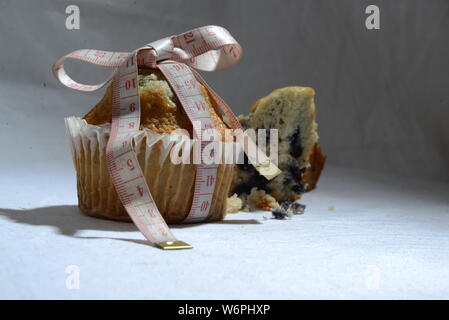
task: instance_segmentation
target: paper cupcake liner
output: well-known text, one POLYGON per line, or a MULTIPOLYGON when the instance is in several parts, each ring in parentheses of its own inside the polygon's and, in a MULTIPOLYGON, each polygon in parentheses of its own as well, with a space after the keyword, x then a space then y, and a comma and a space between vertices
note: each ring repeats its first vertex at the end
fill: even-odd
MULTIPOLYGON (((73 160, 77 175, 77 184, 79 207, 86 215, 116 220, 131 221, 118 196, 110 178, 106 160, 106 146, 110 131, 110 124, 98 126, 89 124, 83 119, 75 117, 70 117, 65 119, 67 129, 71 140, 73 160)), ((182 223, 190 210, 192 202, 196 170, 196 164, 172 164, 169 154, 174 144, 170 139, 170 134, 158 134, 150 130, 145 129, 138 132, 134 138, 134 148, 147 183, 158 208, 167 223, 182 223)), ((207 221, 215 221, 222 220, 226 213, 226 201, 233 175, 233 164, 219 164, 217 173, 216 183, 209 214, 207 221)))

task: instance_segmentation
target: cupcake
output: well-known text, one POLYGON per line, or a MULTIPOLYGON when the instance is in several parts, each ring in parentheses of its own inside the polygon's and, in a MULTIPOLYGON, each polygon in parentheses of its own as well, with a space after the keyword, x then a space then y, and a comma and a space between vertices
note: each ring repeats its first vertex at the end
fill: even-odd
MULTIPOLYGON (((196 164, 188 163, 173 164, 170 158, 170 153, 175 143, 171 136, 176 129, 185 129, 192 135, 192 124, 169 84, 159 70, 143 68, 139 70, 138 78, 141 112, 141 121, 139 131, 134 138, 134 149, 152 195, 160 212, 167 223, 182 223, 191 210, 196 173, 196 164)), ((103 218, 126 221, 131 220, 123 206, 112 183, 107 166, 105 149, 109 136, 112 118, 112 86, 109 86, 100 102, 82 118, 72 117, 66 118, 66 124, 72 144, 73 158, 76 171, 79 207, 86 215, 103 218)), ((226 213, 226 201, 232 180, 234 164, 220 164, 218 167, 215 188, 207 221, 222 220, 226 213)), ((204 87, 198 83, 209 109, 213 121, 222 142, 227 138, 223 131, 227 128, 204 87)), ((183 152, 194 152, 183 149, 183 152)))
MULTIPOLYGON (((285 207, 297 211, 294 207, 299 206, 295 201, 299 200, 304 192, 312 190, 316 185, 325 162, 326 157, 322 154, 318 143, 317 124, 315 120, 316 113, 314 100, 315 92, 313 88, 296 86, 278 89, 260 99, 252 106, 249 114, 239 116, 239 121, 244 129, 278 129, 278 167, 283 172, 270 181, 261 176, 249 163, 238 164, 234 173, 234 178, 230 194, 228 212, 236 211, 239 205, 248 210, 270 210, 280 207, 285 207)), ((267 155, 270 155, 269 145, 267 141, 267 155)))

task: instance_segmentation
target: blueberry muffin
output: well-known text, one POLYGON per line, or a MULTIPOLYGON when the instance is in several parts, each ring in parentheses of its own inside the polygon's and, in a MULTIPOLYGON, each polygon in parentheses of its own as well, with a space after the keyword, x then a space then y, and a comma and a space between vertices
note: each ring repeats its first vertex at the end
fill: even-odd
MULTIPOLYGON (((196 169, 195 164, 175 164, 171 162, 170 153, 173 143, 170 139, 170 133, 179 128, 188 130, 192 134, 192 124, 176 96, 160 71, 153 69, 140 69, 138 77, 141 108, 141 120, 140 129, 134 138, 135 149, 140 164, 153 197, 159 210, 167 223, 181 223, 189 213, 193 197, 196 169)), ((110 86, 99 103, 81 119, 74 117, 67 118, 66 123, 72 143, 73 158, 77 174, 77 188, 80 209, 87 215, 118 220, 131 221, 120 200, 110 179, 107 166, 105 150, 109 135, 112 116, 112 87, 110 86)), ((222 220, 225 214, 227 197, 232 180, 233 164, 220 164, 218 167, 215 188, 207 221, 222 220)), ((204 87, 198 83, 206 101, 215 126, 221 135, 221 141, 225 140, 223 132, 227 128, 215 108, 204 87)))
MULTIPOLYGON (((301 198, 303 193, 314 188, 318 180, 326 158, 322 153, 318 144, 317 124, 315 120, 315 105, 314 100, 315 92, 313 88, 303 87, 285 87, 274 91, 256 102, 251 108, 249 115, 239 116, 239 121, 244 129, 278 129, 278 166, 283 172, 270 181, 261 176, 245 158, 245 163, 237 165, 234 176, 230 194, 238 196, 242 201, 242 205, 248 210, 271 210, 278 207, 282 204, 287 205, 301 198)), ((269 140, 266 140, 267 155, 270 155, 269 140)))

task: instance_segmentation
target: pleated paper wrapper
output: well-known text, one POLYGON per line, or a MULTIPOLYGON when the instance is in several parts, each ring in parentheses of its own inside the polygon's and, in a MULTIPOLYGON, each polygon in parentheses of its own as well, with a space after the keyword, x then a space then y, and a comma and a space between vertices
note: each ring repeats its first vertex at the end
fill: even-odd
MULTIPOLYGON (((118 196, 110 178, 106 158, 106 146, 110 131, 110 124, 100 125, 90 125, 83 119, 76 117, 67 117, 65 121, 71 142, 73 159, 76 172, 79 207, 86 215, 114 220, 131 221, 118 196)), ((158 208, 167 223, 182 223, 189 212, 192 204, 196 170, 196 165, 189 163, 173 164, 170 158, 170 152, 176 142, 171 140, 169 134, 159 134, 147 129, 139 131, 134 138, 134 148, 147 183, 158 208)), ((219 164, 217 172, 216 183, 209 214, 207 221, 218 221, 223 219, 226 213, 226 202, 233 174, 233 164, 219 164)))

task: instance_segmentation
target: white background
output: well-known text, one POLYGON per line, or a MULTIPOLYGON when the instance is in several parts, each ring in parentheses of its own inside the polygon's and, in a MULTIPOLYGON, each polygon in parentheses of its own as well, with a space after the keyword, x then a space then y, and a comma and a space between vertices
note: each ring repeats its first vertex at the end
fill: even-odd
MULTIPOLYGON (((368 31, 365 27, 367 1, 223 1, 44 1, 0 1, 0 169, 0 298, 448 298, 449 190, 449 150, 448 104, 449 100, 449 48, 448 43, 449 3, 445 1, 375 1, 381 11, 381 30, 368 31), (259 98, 276 88, 288 85, 307 85, 315 88, 321 144, 328 157, 328 165, 317 190, 305 196, 306 214, 288 221, 265 219, 270 213, 229 215, 223 223, 174 228, 176 236, 196 246, 192 251, 166 253, 147 246, 132 224, 109 222, 82 216, 77 209, 75 177, 62 118, 71 115, 83 116, 99 99, 104 92, 84 94, 63 87, 51 76, 50 65, 62 55, 80 48, 127 51, 163 37, 208 24, 225 26, 243 46, 244 56, 236 66, 223 72, 204 74, 206 79, 237 113, 245 112, 259 98), (65 9, 68 4, 77 4, 81 12, 81 30, 67 30, 65 9), (67 265, 79 265, 81 279, 79 290, 68 290, 65 285, 67 265)), ((76 63, 67 66, 76 79, 91 83, 102 81, 108 71, 76 63)))

